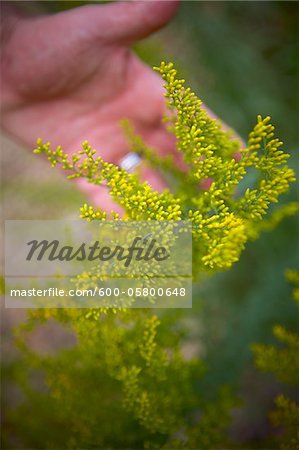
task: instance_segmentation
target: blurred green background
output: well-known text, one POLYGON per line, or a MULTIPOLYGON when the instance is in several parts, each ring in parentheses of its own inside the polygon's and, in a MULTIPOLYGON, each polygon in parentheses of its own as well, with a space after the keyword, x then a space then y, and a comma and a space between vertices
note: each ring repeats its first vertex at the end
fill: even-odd
MULTIPOLYGON (((285 143, 285 148, 292 156, 289 164, 295 169, 299 167, 298 128, 298 55, 299 3, 284 1, 245 2, 241 1, 183 1, 180 10, 169 26, 137 45, 135 50, 149 65, 158 65, 161 60, 173 61, 179 69, 181 74, 204 102, 226 122, 237 130, 244 139, 254 124, 257 114, 271 115, 278 135, 285 143)), ((298 316, 295 306, 291 300, 291 289, 284 277, 285 269, 299 267, 298 230, 298 216, 285 220, 276 230, 265 234, 256 242, 249 244, 240 261, 228 272, 217 275, 194 288, 192 317, 196 325, 195 333, 202 342, 203 354, 209 366, 208 377, 197 386, 212 397, 218 384, 228 383, 236 386, 246 405, 241 412, 237 410, 232 432, 240 442, 248 440, 254 444, 262 440, 268 429, 267 412, 273 405, 273 398, 280 388, 273 377, 260 374, 254 369, 250 347, 253 342, 273 342, 272 328, 277 322, 291 329, 298 328, 298 316)), ((77 211, 83 200, 83 196, 57 172, 50 169, 46 163, 15 146, 13 159, 9 151, 4 158, 4 198, 6 218, 58 218, 77 215, 77 211)), ((39 8, 46 11, 56 11, 86 2, 26 2, 25 8, 39 8)), ((280 202, 284 203, 298 198, 298 184, 280 202)))

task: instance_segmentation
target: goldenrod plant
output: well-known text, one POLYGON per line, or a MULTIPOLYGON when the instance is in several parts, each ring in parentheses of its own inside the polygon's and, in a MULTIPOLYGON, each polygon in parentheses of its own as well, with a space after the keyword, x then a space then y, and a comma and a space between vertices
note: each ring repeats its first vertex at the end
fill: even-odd
MULTIPOLYGON (((198 382, 205 374, 206 368, 191 337, 188 321, 184 320, 184 310, 118 310, 42 309, 30 312, 29 320, 17 331, 17 341, 23 352, 23 372, 19 371, 18 378, 27 398, 16 410, 11 418, 12 423, 18 422, 18 437, 24 447, 38 448, 101 449, 220 449, 233 447, 227 432, 233 407, 237 404, 235 396, 225 388, 211 394, 209 402, 198 387, 198 382), (71 330, 77 341, 71 349, 61 349, 55 356, 37 354, 27 345, 25 336, 39 325, 53 319, 71 330), (45 386, 42 390, 32 386, 32 370, 42 374, 45 386), (191 357, 186 350, 186 344, 195 348, 191 357)), ((34 153, 46 154, 52 166, 61 165, 71 179, 82 177, 90 183, 97 185, 105 184, 113 198, 124 210, 122 218, 114 212, 101 211, 88 204, 81 206, 81 218, 90 220, 157 220, 161 221, 189 219, 192 223, 194 277, 227 269, 237 262, 248 240, 257 238, 262 230, 269 228, 299 208, 295 203, 279 209, 267 218, 267 227, 262 225, 272 203, 276 203, 280 195, 287 192, 290 183, 295 180, 294 171, 287 166, 288 155, 283 151, 281 141, 274 136, 274 128, 269 118, 259 116, 246 146, 233 132, 225 130, 221 122, 210 117, 201 102, 178 76, 173 64, 161 63, 157 70, 165 81, 166 97, 169 112, 165 120, 170 132, 175 134, 178 149, 184 161, 186 170, 178 168, 170 157, 160 157, 138 137, 126 123, 125 128, 133 150, 140 153, 147 162, 160 171, 170 180, 170 189, 158 193, 146 182, 141 182, 137 174, 132 174, 115 165, 105 162, 87 142, 82 143, 82 149, 68 156, 61 147, 52 150, 50 144, 39 140, 34 153), (256 184, 252 186, 246 177, 255 173, 256 184)), ((8 447, 12 448, 13 444, 8 436, 8 447)))
MULTIPOLYGON (((85 178, 90 183, 98 185, 106 184, 112 197, 125 211, 125 220, 179 220, 188 219, 192 221, 194 265, 197 272, 209 270, 213 271, 226 269, 236 262, 250 237, 258 237, 261 222, 272 203, 277 203, 280 195, 288 191, 290 182, 295 181, 294 171, 286 165, 289 155, 281 149, 283 144, 274 134, 274 127, 270 122, 270 118, 258 116, 257 123, 249 136, 247 147, 230 131, 224 130, 220 121, 209 117, 201 102, 190 89, 185 87, 185 80, 179 79, 172 63, 167 64, 163 62, 156 70, 160 72, 165 82, 166 96, 169 113, 165 118, 171 132, 176 135, 177 149, 181 154, 187 167, 187 172, 180 171, 169 156, 165 158, 157 158, 152 150, 144 145, 140 137, 136 139, 132 138, 132 148, 140 153, 153 165, 177 180, 176 192, 165 191, 159 194, 146 182, 142 183, 135 174, 130 174, 120 167, 104 161, 86 141, 82 145, 82 149, 68 157, 61 147, 51 150, 50 143, 44 143, 39 139, 35 153, 45 153, 53 167, 58 164, 64 169, 70 171, 69 178, 85 178), (249 170, 257 170, 256 185, 250 186, 242 184, 249 170), (209 183, 209 188, 199 188, 203 182, 209 183)), ((81 209, 81 217, 90 220, 100 220, 108 218, 106 211, 98 211, 91 205, 85 204, 81 209)), ((282 212, 288 214, 297 210, 297 205, 292 204, 282 212)), ((112 217, 119 218, 113 211, 112 217)))

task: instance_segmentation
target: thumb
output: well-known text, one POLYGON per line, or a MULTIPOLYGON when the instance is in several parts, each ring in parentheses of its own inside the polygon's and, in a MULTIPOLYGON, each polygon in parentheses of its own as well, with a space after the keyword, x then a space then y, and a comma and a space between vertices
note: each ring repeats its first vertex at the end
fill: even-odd
POLYGON ((175 14, 179 6, 179 0, 150 0, 146 1, 142 0, 120 1, 112 4, 102 5, 100 11, 98 6, 84 6, 86 15, 90 15, 90 21, 98 28, 97 32, 100 37, 108 41, 114 42, 118 41, 124 44, 130 44, 149 35, 167 24, 175 14), (99 20, 95 20, 98 13, 99 20))

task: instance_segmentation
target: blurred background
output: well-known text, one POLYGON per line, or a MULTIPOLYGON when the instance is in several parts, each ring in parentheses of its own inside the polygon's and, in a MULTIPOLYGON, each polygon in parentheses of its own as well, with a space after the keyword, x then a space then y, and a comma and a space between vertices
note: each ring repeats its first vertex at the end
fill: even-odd
MULTIPOLYGON (((299 167, 298 86, 299 75, 298 56, 299 2, 277 1, 250 2, 236 1, 183 1, 177 15, 166 28, 138 44, 134 50, 150 65, 158 65, 161 60, 173 61, 188 84, 207 105, 245 139, 255 123, 257 114, 271 115, 277 134, 284 142, 284 149, 291 154, 290 164, 295 170, 299 167)), ((197 387, 212 397, 218 386, 224 383, 234 386, 244 400, 244 407, 236 411, 231 432, 238 442, 250 442, 255 445, 262 441, 269 429, 268 412, 273 406, 273 399, 278 392, 286 392, 286 388, 279 385, 271 375, 260 374, 254 368, 250 346, 253 342, 273 343, 272 328, 277 322, 294 331, 298 326, 297 310, 291 299, 291 289, 284 277, 285 269, 298 267, 298 216, 286 219, 273 231, 263 234, 259 240, 248 245, 239 262, 228 272, 219 274, 195 287, 193 301, 192 318, 195 322, 194 336, 202 342, 202 352, 209 368, 208 375, 197 387)), ((4 215, 6 219, 25 219, 79 217, 78 209, 84 201, 84 196, 57 171, 51 170, 46 162, 2 136, 3 162, 3 195, 4 215)), ((46 12, 53 12, 87 3, 67 1, 19 2, 21 7, 46 12)), ((298 186, 293 186, 289 194, 281 198, 281 204, 298 199, 298 186)), ((7 316, 6 328, 13 319, 11 311, 7 316)))

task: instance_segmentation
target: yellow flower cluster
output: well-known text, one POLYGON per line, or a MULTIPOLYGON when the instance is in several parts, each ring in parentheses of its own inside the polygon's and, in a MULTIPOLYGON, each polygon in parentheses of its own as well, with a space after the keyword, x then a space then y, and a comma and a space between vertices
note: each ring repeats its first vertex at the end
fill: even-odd
MULTIPOLYGON (((170 113, 165 119, 169 124, 177 139, 177 147, 190 169, 184 181, 183 190, 189 194, 182 196, 190 208, 188 214, 193 223, 196 266, 224 269, 237 261, 246 242, 255 233, 255 237, 259 235, 257 224, 266 213, 270 203, 277 202, 278 196, 287 191, 290 182, 295 181, 294 172, 285 165, 289 156, 280 149, 282 143, 274 137, 274 128, 269 122, 271 118, 258 116, 257 123, 250 135, 247 148, 242 148, 242 142, 230 132, 223 129, 221 122, 209 117, 201 102, 191 90, 185 87, 185 80, 177 79, 177 72, 172 64, 161 63, 158 69, 165 83, 167 103, 170 113), (243 195, 239 194, 237 187, 244 184, 243 179, 252 168, 259 172, 260 180, 256 187, 248 187, 243 195), (198 188, 199 183, 210 180, 210 188, 201 190, 198 188)), ((296 212, 298 206, 292 206, 292 212, 296 212)), ((285 214, 290 214, 290 208, 284 210, 285 214)))
MULTIPOLYGON (((69 156, 59 147, 52 152, 48 143, 44 144, 39 139, 35 153, 45 153, 54 167, 57 163, 70 172, 69 178, 85 177, 90 183, 106 185, 112 197, 125 210, 124 220, 191 220, 194 246, 193 255, 195 273, 205 270, 222 270, 228 268, 237 261, 248 239, 257 238, 263 227, 259 226, 271 203, 277 202, 280 195, 288 190, 290 182, 295 181, 294 172, 286 164, 289 155, 283 152, 280 140, 274 137, 274 127, 270 123, 270 118, 258 116, 257 123, 250 135, 247 147, 230 131, 225 131, 220 121, 210 118, 202 103, 190 89, 185 87, 185 80, 179 79, 173 65, 162 62, 158 70, 165 82, 166 96, 169 113, 165 118, 170 131, 176 135, 177 147, 189 169, 185 172, 174 165, 172 158, 158 158, 156 153, 145 145, 141 137, 134 135, 129 125, 125 125, 126 132, 132 147, 132 151, 138 152, 149 164, 163 172, 171 182, 174 189, 174 195, 167 190, 161 193, 156 192, 147 182, 142 183, 136 174, 129 174, 124 169, 102 160, 87 142, 83 143, 82 150, 69 156), (256 185, 248 185, 246 175, 254 170, 258 175, 256 185)), ((92 206, 84 205, 81 209, 81 217, 90 220, 105 220, 107 216, 105 211, 96 211, 92 206)), ((296 211, 297 205, 280 211, 279 219, 296 211)), ((119 216, 112 211, 112 218, 119 221, 119 216)))

